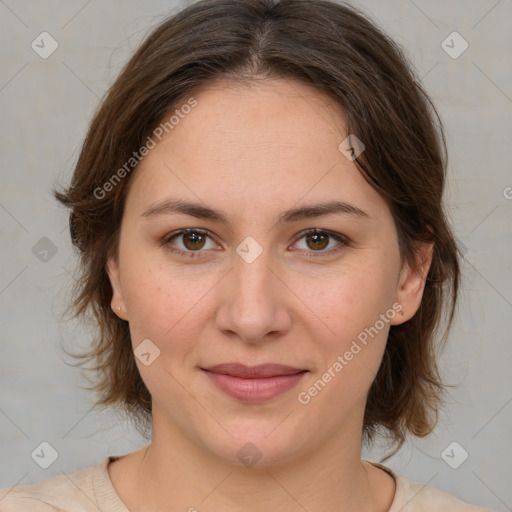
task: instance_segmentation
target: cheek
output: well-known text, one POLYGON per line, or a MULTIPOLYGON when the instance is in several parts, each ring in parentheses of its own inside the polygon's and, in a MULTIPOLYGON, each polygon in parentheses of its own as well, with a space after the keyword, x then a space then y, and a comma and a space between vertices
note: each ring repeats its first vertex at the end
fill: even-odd
POLYGON ((129 269, 131 277, 124 287, 127 291, 130 333, 136 357, 139 344, 151 342, 149 350, 143 350, 151 353, 151 361, 148 366, 137 356, 136 361, 141 377, 155 399, 166 396, 170 406, 182 408, 183 390, 179 376, 189 363, 191 356, 197 349, 197 340, 201 339, 202 319, 209 313, 205 311, 207 294, 216 281, 209 283, 206 278, 200 279, 170 270, 165 264, 144 265, 143 258, 138 258, 136 264, 129 269), (154 354, 158 354, 153 360, 154 354))
POLYGON ((386 345, 391 320, 397 314, 392 305, 392 287, 388 276, 381 274, 354 271, 345 273, 332 280, 333 285, 329 290, 315 295, 312 291, 309 301, 315 305, 315 311, 329 328, 322 328, 323 336, 319 336, 317 329, 310 331, 316 349, 315 362, 315 371, 307 385, 302 387, 298 396, 299 403, 317 408, 321 415, 323 408, 336 406, 328 423, 333 429, 344 418, 349 417, 353 409, 362 406, 365 402, 368 391, 378 371, 386 345))
POLYGON ((374 266, 348 265, 337 271, 314 281, 313 285, 310 279, 303 280, 299 293, 305 304, 309 305, 317 317, 323 320, 328 327, 336 334, 337 339, 346 340, 355 336, 363 329, 372 325, 378 320, 380 315, 392 307, 395 291, 395 277, 392 269, 383 266, 378 269, 374 266))
POLYGON ((197 336, 200 325, 198 318, 207 303, 206 298, 208 293, 216 283, 215 276, 206 272, 199 275, 184 267, 171 266, 165 262, 155 262, 155 256, 146 258, 140 254, 127 263, 124 275, 129 276, 123 286, 125 291, 132 341, 134 347, 144 339, 149 338, 162 350, 168 345, 172 343, 174 354, 178 353, 193 343, 193 338, 197 336))
POLYGON ((311 334, 322 357, 316 369, 321 381, 318 385, 318 390, 328 381, 329 392, 324 395, 325 399, 339 399, 342 395, 350 404, 349 395, 356 401, 363 399, 378 371, 385 348, 391 320, 398 314, 393 307, 395 288, 395 276, 390 265, 381 264, 368 265, 350 265, 323 282, 330 285, 310 290, 306 303, 310 304, 315 313, 325 324, 321 329, 324 335, 319 338, 317 330, 311 334))

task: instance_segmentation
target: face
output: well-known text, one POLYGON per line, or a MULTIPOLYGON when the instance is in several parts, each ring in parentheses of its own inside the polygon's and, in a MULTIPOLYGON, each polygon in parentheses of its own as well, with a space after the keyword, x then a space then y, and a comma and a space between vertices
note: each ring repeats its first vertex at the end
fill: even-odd
POLYGON ((289 460, 328 443, 359 439, 367 393, 380 365, 389 328, 412 317, 420 303, 427 267, 414 270, 402 264, 394 221, 386 201, 365 181, 353 162, 337 149, 345 137, 342 112, 331 99, 309 86, 283 79, 244 86, 221 81, 194 95, 197 105, 148 153, 137 168, 127 196, 117 257, 109 260, 108 268, 113 290, 112 309, 128 322, 139 371, 153 398, 153 432, 183 437, 227 462, 240 465, 244 451, 258 451, 262 464, 289 460), (303 372, 287 376, 275 369, 265 378, 251 379, 222 375, 204 370, 223 363, 239 363, 246 366, 280 364, 303 372))

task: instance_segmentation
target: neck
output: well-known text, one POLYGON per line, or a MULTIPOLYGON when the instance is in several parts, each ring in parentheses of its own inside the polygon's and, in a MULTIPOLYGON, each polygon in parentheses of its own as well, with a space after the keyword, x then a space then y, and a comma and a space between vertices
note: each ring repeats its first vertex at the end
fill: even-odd
MULTIPOLYGON (((390 487, 390 477, 374 467, 362 462, 360 456, 361 436, 354 435, 354 430, 342 431, 322 445, 312 447, 287 460, 276 462, 262 456, 259 462, 251 467, 233 463, 217 456, 176 428, 160 429, 153 427, 152 442, 139 453, 135 478, 136 500, 129 502, 136 511, 177 511, 200 512, 204 510, 243 510, 247 512, 266 510, 278 510, 284 512, 303 510, 310 512, 338 511, 353 512, 362 510, 381 512, 388 510, 394 495, 394 486, 390 487)), ((162 425, 162 421, 152 423, 162 425)))

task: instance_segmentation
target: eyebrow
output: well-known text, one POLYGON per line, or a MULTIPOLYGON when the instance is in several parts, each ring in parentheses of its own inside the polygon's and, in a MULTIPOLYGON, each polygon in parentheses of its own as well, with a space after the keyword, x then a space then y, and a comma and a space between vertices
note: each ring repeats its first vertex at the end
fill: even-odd
MULTIPOLYGON (((211 220, 217 222, 230 226, 227 214, 221 210, 217 210, 201 204, 179 199, 167 199, 150 206, 147 210, 142 213, 142 216, 147 217, 158 215, 179 213, 201 219, 211 220)), ((284 223, 291 223, 302 219, 320 217, 325 215, 342 214, 369 219, 371 218, 368 214, 359 208, 349 203, 342 201, 331 201, 321 203, 311 204, 290 209, 281 214, 277 220, 276 225, 284 223)))

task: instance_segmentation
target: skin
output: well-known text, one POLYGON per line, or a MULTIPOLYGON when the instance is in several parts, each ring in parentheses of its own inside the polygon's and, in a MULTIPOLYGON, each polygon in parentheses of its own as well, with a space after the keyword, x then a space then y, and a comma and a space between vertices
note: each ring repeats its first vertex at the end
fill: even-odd
POLYGON ((159 348, 160 354, 148 367, 136 359, 141 376, 153 397, 153 430, 150 445, 109 465, 110 478, 122 501, 133 511, 241 510, 322 511, 339 510, 342 503, 344 511, 387 511, 394 499, 395 482, 387 473, 361 460, 362 426, 367 394, 381 361, 390 325, 407 321, 419 308, 432 252, 430 246, 422 246, 417 268, 402 264, 394 221, 386 201, 363 179, 356 166, 337 149, 345 137, 343 113, 329 97, 309 86, 294 81, 277 79, 244 85, 218 81, 193 96, 199 104, 143 159, 136 171, 126 201, 117 256, 109 260, 108 268, 113 290, 112 310, 129 324, 134 349, 147 338, 159 348), (250 365, 273 362, 309 370, 298 386, 262 404, 246 404, 224 394, 215 387, 199 368, 233 360, 250 365), (298 392, 307 391, 350 346, 352 341, 397 302, 403 307, 355 357, 306 406, 298 401, 298 392), (276 225, 276 218, 290 208, 333 200, 344 201, 362 210, 368 215, 332 214, 276 225), (153 205, 170 198, 184 199, 224 211, 231 225, 171 212, 143 216, 153 205), (249 264, 235 250, 248 235, 262 247, 262 254, 249 264), (236 453, 249 442, 256 446, 262 457, 254 467, 246 467, 236 453), (329 236, 320 246, 302 232, 313 227, 346 236, 346 245, 329 236), (168 237, 183 228, 207 229, 213 234, 200 243, 188 236, 168 237), (193 253, 192 257, 171 252, 172 247, 193 253))

